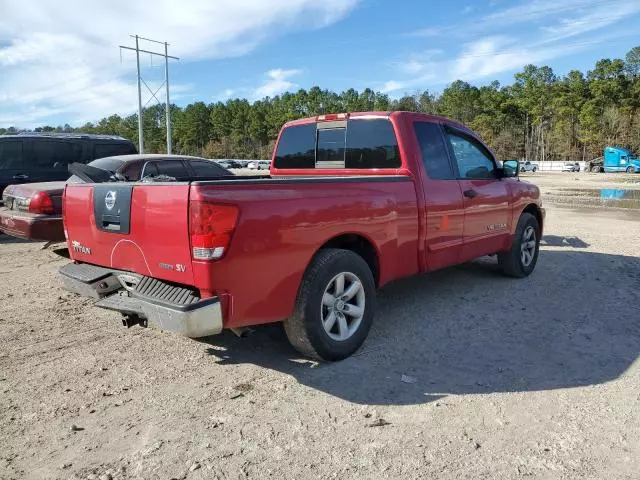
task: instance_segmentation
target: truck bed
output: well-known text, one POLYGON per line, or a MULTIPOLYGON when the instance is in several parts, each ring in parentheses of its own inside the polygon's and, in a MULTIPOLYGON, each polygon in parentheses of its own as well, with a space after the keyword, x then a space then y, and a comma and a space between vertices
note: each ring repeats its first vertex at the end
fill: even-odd
POLYGON ((65 224, 71 258, 76 261, 139 274, 198 289, 202 298, 220 297, 225 315, 225 328, 281 320, 291 314, 304 268, 319 249, 339 236, 350 235, 365 239, 375 246, 381 262, 376 273, 378 284, 382 285, 393 279, 418 273, 418 217, 416 191, 411 177, 404 175, 369 175, 365 176, 325 177, 238 177, 187 182, 80 184, 67 186, 65 196, 65 224), (196 203, 235 205, 239 210, 238 219, 227 251, 222 259, 214 261, 193 260, 191 255, 189 225, 190 206, 196 203), (117 200, 112 212, 106 212, 104 205, 110 191, 117 200), (87 205, 92 212, 87 220, 87 205))

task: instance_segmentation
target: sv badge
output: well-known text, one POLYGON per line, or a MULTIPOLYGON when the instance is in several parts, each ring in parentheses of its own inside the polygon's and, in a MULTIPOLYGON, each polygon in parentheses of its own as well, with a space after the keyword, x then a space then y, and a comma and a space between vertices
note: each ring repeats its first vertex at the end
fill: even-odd
POLYGON ((159 262, 159 267, 163 269, 168 270, 179 272, 181 273, 186 272, 186 265, 182 264, 175 264, 175 265, 167 263, 159 262))

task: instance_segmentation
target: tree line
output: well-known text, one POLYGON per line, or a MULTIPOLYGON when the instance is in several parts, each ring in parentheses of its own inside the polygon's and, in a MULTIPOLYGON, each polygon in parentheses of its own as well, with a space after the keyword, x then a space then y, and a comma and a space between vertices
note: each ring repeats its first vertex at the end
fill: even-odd
MULTIPOLYGON (((402 110, 441 115, 460 121, 481 135, 501 159, 554 160, 587 160, 601 155, 605 145, 624 146, 640 154, 640 46, 627 52, 625 59, 600 59, 587 74, 574 69, 564 76, 557 76, 550 67, 529 65, 515 75, 512 85, 501 86, 497 80, 479 88, 461 80, 454 81, 438 95, 425 90, 393 100, 385 94, 368 89, 361 91, 350 89, 337 93, 316 86, 252 102, 237 98, 209 104, 196 102, 183 107, 171 105, 173 153, 199 155, 211 158, 270 158, 279 129, 286 121, 325 113, 402 110)), ((124 117, 114 115, 74 128, 68 125, 55 127, 47 126, 36 128, 39 132, 62 131, 119 135, 133 140, 137 139, 137 114, 124 117)), ((165 108, 159 105, 144 109, 143 118, 146 152, 161 153, 166 151, 165 108)), ((16 128, 0 129, 0 134, 16 132, 16 128)))

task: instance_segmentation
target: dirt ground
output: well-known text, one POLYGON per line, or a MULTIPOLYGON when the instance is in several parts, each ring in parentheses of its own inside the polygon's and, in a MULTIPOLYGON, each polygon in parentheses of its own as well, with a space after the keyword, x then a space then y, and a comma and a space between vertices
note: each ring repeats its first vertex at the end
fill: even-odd
POLYGON ((0 479, 91 479, 398 478, 563 478, 640 478, 640 211, 610 204, 568 207, 552 198, 565 188, 640 188, 623 177, 585 174, 528 175, 542 187, 548 212, 544 243, 536 271, 526 280, 502 278, 490 259, 395 283, 381 291, 375 327, 361 352, 342 362, 320 365, 301 359, 288 345, 279 325, 260 328, 244 340, 227 333, 200 342, 151 329, 123 328, 118 315, 92 307, 90 302, 63 291, 55 271, 66 262, 38 244, 0 239, 0 479))

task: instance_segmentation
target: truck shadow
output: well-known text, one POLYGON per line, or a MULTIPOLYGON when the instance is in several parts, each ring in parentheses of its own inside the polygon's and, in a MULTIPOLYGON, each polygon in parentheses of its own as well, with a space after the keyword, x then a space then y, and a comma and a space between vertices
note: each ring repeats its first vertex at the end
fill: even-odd
POLYGON ((634 293, 640 288, 640 258, 569 250, 543 250, 536 272, 524 281, 503 278, 494 262, 485 259, 432 274, 396 282, 381 291, 375 324, 364 347, 352 357, 332 364, 319 364, 303 360, 289 345, 279 324, 258 327, 253 335, 241 340, 229 333, 207 339, 204 347, 221 365, 250 363, 291 375, 304 385, 357 404, 382 405, 400 405, 424 403, 449 395, 482 394, 501 392, 522 392, 586 386, 615 380, 635 361, 640 351, 640 327, 634 293))
POLYGON ((570 237, 551 235, 544 235, 541 244, 544 246, 567 247, 578 248, 586 248, 590 245, 578 237, 570 237))

